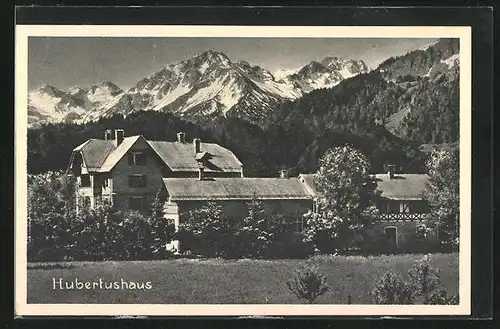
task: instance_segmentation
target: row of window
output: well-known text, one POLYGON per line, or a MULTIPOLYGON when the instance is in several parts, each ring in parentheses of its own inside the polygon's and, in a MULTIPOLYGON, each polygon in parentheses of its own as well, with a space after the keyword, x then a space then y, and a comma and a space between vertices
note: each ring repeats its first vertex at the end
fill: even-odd
MULTIPOLYGON (((128 196, 128 209, 133 210, 144 210, 148 208, 147 200, 147 196, 128 196)), ((91 205, 91 198, 88 196, 84 196, 79 200, 79 204, 82 209, 90 209, 91 205)), ((114 198, 107 197, 103 197, 100 201, 104 204, 111 205, 115 203, 114 198)))
MULTIPOLYGON (((134 175, 129 175, 128 179, 128 183, 129 187, 146 187, 147 185, 147 176, 143 174, 132 174, 134 175)), ((89 187, 91 186, 90 179, 89 175, 82 175, 81 177, 80 186, 83 187, 89 187)), ((111 178, 106 178, 103 182, 103 187, 106 188, 110 187, 111 183, 111 178)))
POLYGON ((428 208, 424 201, 405 201, 393 200, 385 201, 380 210, 384 213, 420 213, 427 212, 428 208))
MULTIPOLYGON (((147 186, 147 179, 146 175, 142 174, 132 174, 134 175, 129 175, 129 184, 128 182, 129 187, 143 187, 147 186)), ((81 177, 81 181, 80 186, 83 187, 90 187, 91 185, 90 183, 90 179, 88 175, 82 175, 81 177)), ((103 182, 103 187, 106 188, 110 186, 111 184, 111 178, 106 178, 103 182)))

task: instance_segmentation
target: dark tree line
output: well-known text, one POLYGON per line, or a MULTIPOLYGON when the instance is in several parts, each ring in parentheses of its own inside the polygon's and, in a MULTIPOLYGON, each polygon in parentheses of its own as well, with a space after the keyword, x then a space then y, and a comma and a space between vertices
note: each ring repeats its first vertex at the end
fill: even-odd
POLYGON ((233 151, 244 164, 247 175, 275 177, 280 169, 287 168, 294 174, 301 172, 311 172, 317 170, 317 160, 325 150, 333 146, 349 143, 363 151, 371 161, 373 171, 380 171, 385 163, 398 163, 411 171, 421 171, 425 160, 416 145, 402 141, 388 132, 382 126, 375 126, 363 133, 347 129, 332 129, 321 131, 312 131, 298 120, 285 120, 264 129, 240 119, 217 119, 207 122, 203 126, 185 121, 170 114, 154 112, 138 112, 125 117, 118 115, 82 125, 63 123, 43 125, 36 129, 28 129, 28 172, 33 174, 66 169, 72 149, 90 138, 103 138, 105 129, 110 128, 124 128, 126 136, 141 134, 152 140, 176 140, 176 133, 183 130, 189 138, 197 137, 206 142, 215 142, 233 151))

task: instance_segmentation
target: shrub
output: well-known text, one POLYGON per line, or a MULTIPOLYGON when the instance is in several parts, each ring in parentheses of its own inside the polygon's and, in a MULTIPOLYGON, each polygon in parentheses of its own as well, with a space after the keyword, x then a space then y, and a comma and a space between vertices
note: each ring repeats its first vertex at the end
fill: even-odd
POLYGON ((316 265, 305 266, 305 267, 299 270, 295 270, 295 274, 294 277, 286 282, 288 288, 290 292, 291 292, 300 299, 304 299, 308 301, 309 304, 311 304, 320 296, 326 293, 330 288, 327 283, 327 277, 323 273, 319 271, 319 267, 316 265))
POLYGON ((433 268, 430 263, 430 256, 426 255, 421 259, 416 261, 408 273, 410 280, 415 288, 417 296, 419 297, 418 302, 422 304, 443 304, 454 303, 458 301, 458 297, 454 295, 448 296, 447 290, 441 287, 440 272, 439 268, 433 268))
POLYGON ((167 219, 164 218, 164 201, 166 197, 163 189, 159 189, 150 208, 150 215, 148 220, 150 227, 150 238, 148 242, 152 256, 160 259, 172 257, 171 252, 166 250, 166 244, 174 239, 175 231, 175 224, 173 220, 167 219))
POLYGON ((282 233, 276 234, 266 250, 262 255, 266 258, 289 258, 302 259, 308 257, 314 253, 314 247, 312 243, 303 241, 303 235, 299 233, 293 232, 284 232, 282 233))
POLYGON ((232 253, 231 246, 231 240, 235 233, 235 228, 228 222, 231 220, 223 215, 221 206, 214 202, 208 202, 200 208, 191 211, 185 221, 182 221, 180 225, 180 232, 179 236, 187 241, 183 248, 189 248, 193 253, 211 257, 220 257, 225 258, 230 257, 232 253))
POLYGON ((49 172, 39 175, 28 175, 28 246, 27 255, 29 260, 37 261, 56 260, 60 261, 67 260, 72 248, 73 233, 72 228, 75 219, 74 206, 74 181, 62 172, 49 172))
POLYGON ((414 304, 414 298, 413 287, 409 284, 405 282, 399 277, 394 273, 388 270, 378 282, 376 282, 372 293, 374 300, 377 304, 414 304))
POLYGON ((82 209, 78 215, 75 212, 75 192, 73 180, 62 172, 39 174, 41 175, 29 175, 28 180, 28 261, 35 261, 110 260, 129 260, 167 258, 172 254, 166 250, 165 245, 170 239, 174 230, 172 223, 166 222, 163 218, 163 207, 160 201, 155 199, 152 209, 151 216, 147 217, 139 212, 122 213, 108 205, 98 203, 94 209, 82 209))
POLYGON ((439 275, 439 269, 431 267, 430 262, 430 256, 428 255, 415 262, 408 272, 409 280, 405 282, 393 273, 389 271, 376 283, 372 293, 374 300, 377 304, 458 304, 458 295, 453 294, 449 295, 445 288, 440 286, 441 283, 439 275))
POLYGON ((220 203, 208 202, 201 207, 190 212, 185 220, 181 221, 181 228, 177 236, 182 242, 183 249, 192 251, 192 253, 208 257, 235 258, 267 258, 292 257, 299 254, 304 258, 311 253, 308 243, 302 243, 302 237, 298 241, 295 235, 290 233, 288 224, 293 218, 288 218, 264 208, 263 204, 255 199, 247 203, 248 212, 245 218, 230 218, 224 215, 220 203))

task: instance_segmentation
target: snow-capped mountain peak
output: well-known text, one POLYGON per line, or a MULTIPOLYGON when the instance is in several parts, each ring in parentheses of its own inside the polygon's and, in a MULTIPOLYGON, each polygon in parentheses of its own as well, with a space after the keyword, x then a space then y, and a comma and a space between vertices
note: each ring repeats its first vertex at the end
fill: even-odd
POLYGON ((346 60, 335 57, 327 57, 321 61, 312 61, 300 68, 291 70, 278 70, 274 74, 264 68, 242 60, 234 62, 223 52, 212 50, 207 50, 197 55, 165 66, 159 70, 143 78, 125 92, 109 80, 99 84, 86 87, 74 87, 65 92, 47 86, 43 87, 45 97, 42 101, 30 93, 30 110, 35 118, 38 112, 53 118, 53 121, 64 120, 70 112, 72 120, 83 121, 94 120, 117 113, 126 114, 141 110, 168 111, 182 116, 219 115, 225 116, 232 115, 255 121, 264 116, 282 102, 295 99, 315 89, 332 87, 344 79, 366 71, 366 65, 361 61, 346 60), (53 115, 54 111, 65 115, 53 115))
POLYGON ((276 81, 278 81, 284 78, 297 72, 300 68, 289 69, 285 69, 281 68, 283 69, 277 69, 273 74, 274 78, 275 76, 276 81))
POLYGON ((327 57, 320 61, 312 61, 298 70, 290 71, 289 75, 281 79, 291 84, 297 86, 305 92, 307 92, 321 88, 330 88, 338 84, 343 80, 354 76, 358 74, 368 72, 368 69, 366 65, 363 61, 357 61, 348 59, 344 59, 336 57, 327 57))
POLYGON ((215 64, 224 65, 226 66, 231 64, 231 61, 227 55, 221 52, 216 51, 212 50, 208 50, 196 56, 192 59, 195 63, 211 63, 215 64))

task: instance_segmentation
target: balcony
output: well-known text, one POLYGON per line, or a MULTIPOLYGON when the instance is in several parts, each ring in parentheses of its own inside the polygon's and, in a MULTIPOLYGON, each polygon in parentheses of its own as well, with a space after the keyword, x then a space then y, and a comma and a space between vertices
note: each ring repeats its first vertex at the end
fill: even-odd
POLYGON ((382 213, 378 216, 378 220, 381 221, 405 221, 420 220, 424 220, 429 219, 430 215, 429 213, 419 213, 403 212, 399 212, 397 213, 382 213))

